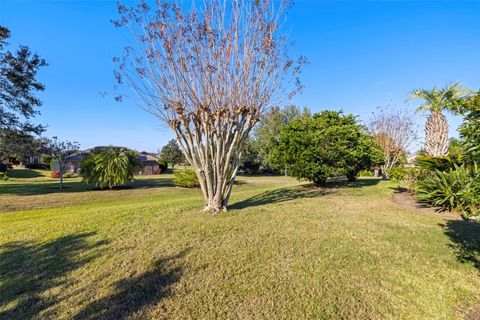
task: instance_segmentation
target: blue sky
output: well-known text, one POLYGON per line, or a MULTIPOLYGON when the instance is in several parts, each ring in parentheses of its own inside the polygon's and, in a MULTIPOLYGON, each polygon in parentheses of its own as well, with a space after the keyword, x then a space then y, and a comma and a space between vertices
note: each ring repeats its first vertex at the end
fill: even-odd
MULTIPOLYGON (((309 106, 314 112, 326 109, 339 109, 359 115, 361 119, 367 120, 378 105, 390 105, 413 108, 418 102, 404 102, 408 92, 415 88, 430 88, 435 85, 442 86, 452 81, 461 81, 466 87, 480 89, 480 1, 437 1, 433 2, 397 1, 297 1, 288 17, 287 30, 296 44, 295 53, 307 56, 311 63, 302 73, 306 88, 303 94, 294 98, 292 102, 300 106, 309 106)), ((102 91, 111 92, 114 84, 112 59, 126 43, 126 34, 112 26, 110 20, 116 17, 115 1, 12 1, 0 0, 0 24, 7 26, 12 32, 11 45, 26 44, 43 56, 50 65, 42 70, 39 77, 46 85, 46 91, 40 95, 44 103, 38 122, 48 124, 46 135, 77 141, 85 148, 97 145, 121 145, 140 150, 156 151, 173 136, 159 121, 137 107, 128 103, 113 102, 113 93, 104 98, 98 93, 102 91)), ((450 116, 451 132, 453 136, 460 119, 450 116)), ((421 135, 424 118, 419 115, 418 120, 421 135)))

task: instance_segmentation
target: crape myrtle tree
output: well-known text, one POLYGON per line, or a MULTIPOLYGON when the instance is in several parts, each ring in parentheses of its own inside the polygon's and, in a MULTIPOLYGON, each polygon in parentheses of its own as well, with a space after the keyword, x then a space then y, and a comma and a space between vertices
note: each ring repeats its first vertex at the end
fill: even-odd
POLYGON ((60 176, 60 189, 64 188, 63 187, 63 177, 66 170, 69 157, 73 155, 79 151, 79 144, 76 142, 64 141, 60 141, 57 137, 53 137, 49 142, 46 148, 47 152, 52 158, 58 162, 58 169, 60 176))
POLYGON ((358 173, 382 162, 382 151, 369 134, 366 128, 358 123, 356 117, 350 114, 345 115, 340 111, 330 111, 326 110, 315 114, 311 117, 303 117, 294 119, 287 125, 282 128, 278 144, 275 149, 278 163, 282 163, 287 166, 290 174, 300 179, 311 181, 317 185, 323 185, 332 174, 343 173, 350 181, 354 181, 358 173))
POLYGON ((403 109, 397 109, 390 107, 379 107, 376 112, 374 112, 368 124, 368 128, 370 132, 375 139, 377 143, 382 149, 384 157, 382 168, 383 173, 386 174, 392 168, 397 165, 403 156, 405 156, 409 148, 416 138, 416 126, 413 113, 403 109))
POLYGON ((454 83, 442 88, 438 88, 434 87, 430 90, 421 89, 413 90, 408 99, 421 99, 425 102, 417 108, 417 111, 430 113, 425 124, 425 152, 430 156, 444 156, 448 155, 448 149, 449 145, 448 136, 448 124, 446 116, 442 112, 445 110, 451 110, 455 100, 469 95, 469 94, 473 92, 465 88, 461 87, 459 83, 454 83))
POLYGON ((125 83, 135 92, 140 106, 160 119, 170 127, 186 159, 196 171, 204 197, 206 211, 213 213, 226 209, 239 166, 244 142, 252 129, 271 105, 279 104, 283 98, 295 95, 302 87, 298 77, 302 64, 306 62, 304 57, 293 60, 288 57, 289 44, 286 36, 280 33, 286 11, 290 5, 290 1, 247 0, 243 1, 226 1, 216 0, 191 3, 190 7, 183 7, 175 1, 158 0, 152 9, 143 1, 131 9, 119 4, 118 9, 120 16, 115 25, 130 30, 133 37, 130 46, 126 47, 122 56, 113 59, 117 64, 115 75, 120 84, 125 83))
POLYGON ((41 106, 41 102, 34 94, 38 91, 44 91, 44 85, 36 80, 38 69, 48 64, 37 55, 32 53, 29 48, 25 46, 21 46, 14 52, 6 50, 7 40, 10 36, 10 31, 6 27, 0 26, 0 160, 3 160, 9 156, 5 151, 14 146, 21 143, 26 139, 34 139, 31 135, 35 135, 40 133, 44 130, 44 126, 32 124, 29 120, 38 114, 37 107, 41 106))

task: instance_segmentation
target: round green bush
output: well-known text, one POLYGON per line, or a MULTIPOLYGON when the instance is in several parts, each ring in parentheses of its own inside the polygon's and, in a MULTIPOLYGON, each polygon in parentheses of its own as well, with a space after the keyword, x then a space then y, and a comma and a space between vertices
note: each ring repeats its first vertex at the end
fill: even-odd
POLYGON ((176 171, 174 174, 173 182, 175 186, 179 187, 192 188, 196 188, 200 187, 200 184, 197 176, 194 170, 190 169, 184 169, 186 170, 176 171))

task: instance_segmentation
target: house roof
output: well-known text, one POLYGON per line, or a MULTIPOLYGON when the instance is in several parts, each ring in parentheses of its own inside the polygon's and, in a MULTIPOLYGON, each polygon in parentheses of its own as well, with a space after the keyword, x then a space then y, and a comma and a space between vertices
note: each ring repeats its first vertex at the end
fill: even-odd
POLYGON ((157 161, 159 160, 159 156, 156 154, 144 152, 143 152, 139 154, 138 157, 141 161, 157 161))

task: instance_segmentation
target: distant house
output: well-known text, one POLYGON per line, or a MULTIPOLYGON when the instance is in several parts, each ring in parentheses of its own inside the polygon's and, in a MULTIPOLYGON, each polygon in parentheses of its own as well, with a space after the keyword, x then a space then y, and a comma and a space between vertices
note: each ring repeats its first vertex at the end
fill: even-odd
MULTIPOLYGON (((158 155, 151 153, 143 152, 138 154, 138 157, 141 162, 141 168, 137 175, 147 175, 158 174, 162 173, 160 168, 158 155)), ((100 151, 102 147, 93 148, 78 152, 78 153, 69 157, 67 163, 67 167, 66 171, 79 174, 80 170, 82 161, 88 156, 92 153, 100 151)), ((54 160, 52 171, 59 171, 59 165, 57 160, 54 160)))
POLYGON ((162 173, 160 167, 158 160, 159 162, 159 156, 156 154, 144 152, 143 152, 138 155, 138 156, 141 162, 141 169, 139 173, 141 175, 147 175, 158 174, 162 173))
MULTIPOLYGON (((69 157, 67 163, 66 168, 66 172, 78 173, 80 172, 81 164, 84 159, 91 154, 91 149, 83 151, 81 151, 69 157)), ((58 160, 54 160, 52 170, 55 171, 59 171, 59 165, 58 160)))

